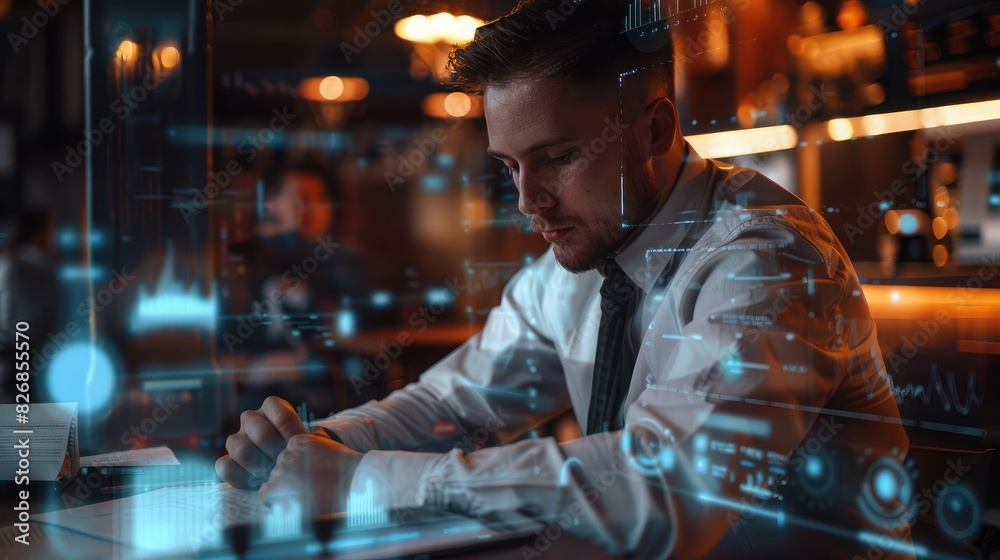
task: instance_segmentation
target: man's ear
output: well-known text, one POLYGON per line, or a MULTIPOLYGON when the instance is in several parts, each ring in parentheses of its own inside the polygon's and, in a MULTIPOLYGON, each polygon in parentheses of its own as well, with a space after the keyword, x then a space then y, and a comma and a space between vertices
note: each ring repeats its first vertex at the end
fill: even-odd
POLYGON ((673 147, 677 134, 677 115, 676 108, 672 101, 665 97, 660 97, 652 101, 646 108, 646 114, 650 124, 650 157, 662 157, 669 153, 673 147))

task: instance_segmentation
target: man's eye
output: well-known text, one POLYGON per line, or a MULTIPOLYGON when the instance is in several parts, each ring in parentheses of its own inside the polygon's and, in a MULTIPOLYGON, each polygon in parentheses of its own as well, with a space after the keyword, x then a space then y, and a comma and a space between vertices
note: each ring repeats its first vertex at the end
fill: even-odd
POLYGON ((563 154, 557 156, 553 156, 549 158, 551 162, 561 164, 570 163, 574 158, 579 151, 574 149, 570 151, 563 154))

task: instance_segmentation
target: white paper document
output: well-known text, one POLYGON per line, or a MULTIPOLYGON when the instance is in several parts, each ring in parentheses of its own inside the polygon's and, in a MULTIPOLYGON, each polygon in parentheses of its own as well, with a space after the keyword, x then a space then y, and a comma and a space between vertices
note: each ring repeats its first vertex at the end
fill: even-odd
POLYGON ((21 476, 28 476, 28 482, 55 481, 60 478, 60 471, 64 470, 61 476, 69 478, 75 475, 78 456, 76 436, 77 403, 40 403, 30 405, 30 409, 26 416, 27 422, 20 422, 25 417, 16 412, 15 404, 0 405, 0 480, 21 480, 21 476), (28 469, 23 468, 26 460, 28 469))
POLYGON ((80 459, 80 467, 119 467, 161 465, 180 465, 175 455, 167 446, 122 451, 82 457, 80 459))

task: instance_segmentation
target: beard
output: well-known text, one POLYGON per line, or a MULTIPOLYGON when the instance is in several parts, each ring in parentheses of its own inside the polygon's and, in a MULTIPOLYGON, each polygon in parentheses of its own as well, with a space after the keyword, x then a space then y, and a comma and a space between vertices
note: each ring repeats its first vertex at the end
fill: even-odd
POLYGON ((623 181, 615 185, 607 185, 608 190, 614 193, 609 199, 607 211, 599 218, 588 223, 561 223, 551 224, 537 215, 532 218, 531 224, 533 231, 540 231, 554 227, 565 227, 572 226, 576 228, 567 237, 553 245, 554 256, 562 267, 573 273, 581 273, 599 267, 608 259, 614 257, 643 221, 648 219, 657 208, 656 183, 648 162, 643 163, 637 155, 631 136, 626 136, 625 147, 627 153, 624 162, 623 181), (618 186, 624 183, 624 189, 618 186))
POLYGON ((582 273, 600 266, 613 255, 615 248, 620 244, 627 232, 617 219, 602 220, 579 226, 565 239, 553 245, 554 256, 561 266, 572 273, 582 273))

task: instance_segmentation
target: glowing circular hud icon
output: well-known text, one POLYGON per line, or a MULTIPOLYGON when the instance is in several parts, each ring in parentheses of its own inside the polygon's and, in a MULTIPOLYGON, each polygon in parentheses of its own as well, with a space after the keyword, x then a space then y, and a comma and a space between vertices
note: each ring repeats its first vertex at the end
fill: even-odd
POLYGON ((935 506, 935 516, 939 527, 947 536, 960 541, 966 541, 977 533, 980 527, 982 519, 980 504, 974 493, 966 485, 952 484, 939 496, 935 506))
POLYGON ((866 473, 858 499, 859 510, 874 523, 890 529, 896 528, 907 522, 911 516, 910 505, 913 499, 912 480, 903 465, 895 459, 886 457, 876 461, 871 465, 866 473))
POLYGON ((874 491, 874 495, 881 503, 892 503, 895 499, 899 492, 900 484, 895 475, 884 467, 874 474, 872 481, 874 491))
POLYGON ((798 484, 810 498, 826 498, 833 491, 837 479, 833 460, 829 454, 822 452, 806 455, 803 465, 799 471, 798 484))
POLYGON ((622 435, 621 444, 623 454, 627 456, 632 466, 641 473, 648 476, 656 476, 660 471, 672 469, 674 461, 674 452, 672 447, 676 440, 670 430, 659 424, 656 420, 649 418, 642 418, 637 421, 626 425, 622 435))
POLYGON ((77 342, 66 346, 55 355, 47 371, 48 387, 55 402, 77 402, 80 414, 86 414, 107 411, 117 383, 117 368, 111 355, 101 343, 93 344, 89 342, 77 342))

